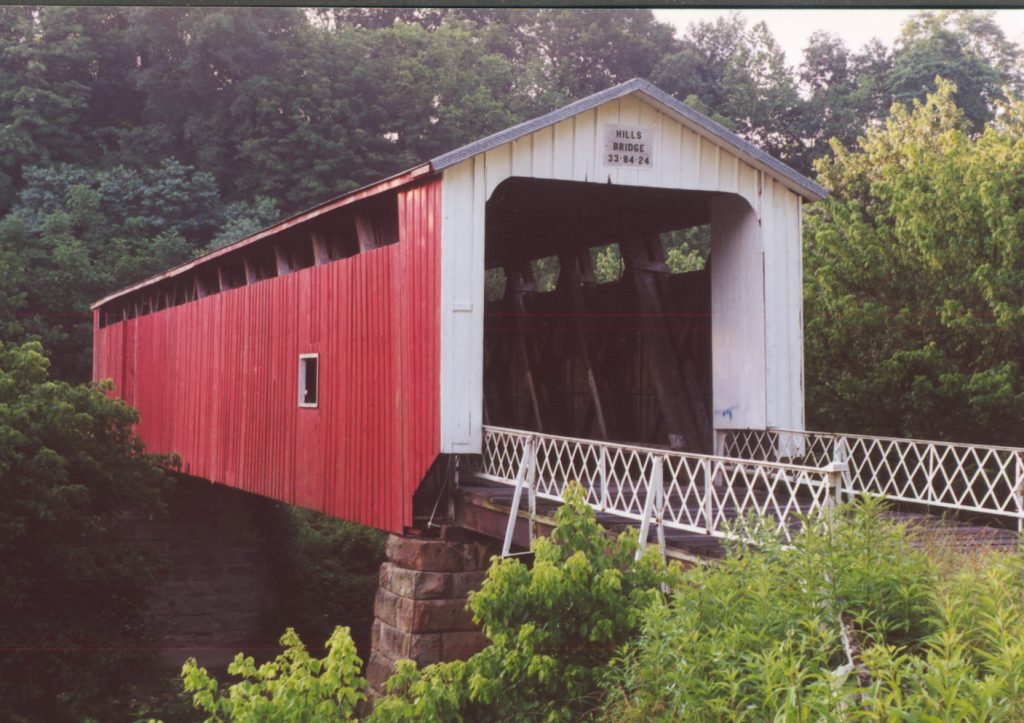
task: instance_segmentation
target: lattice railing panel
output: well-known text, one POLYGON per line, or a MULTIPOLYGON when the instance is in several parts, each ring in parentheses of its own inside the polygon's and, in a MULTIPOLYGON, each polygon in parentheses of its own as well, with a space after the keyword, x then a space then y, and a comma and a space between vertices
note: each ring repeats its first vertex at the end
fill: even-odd
POLYGON ((479 477, 512 485, 524 485, 540 498, 563 501, 566 487, 573 480, 583 486, 587 502, 596 509, 635 521, 653 520, 656 525, 720 537, 743 535, 741 524, 746 518, 757 517, 759 526, 780 530, 787 538, 800 524, 801 516, 819 514, 828 504, 839 484, 838 478, 830 479, 826 470, 786 463, 745 460, 599 442, 486 426, 479 477))
POLYGON ((1024 518, 1024 449, 859 435, 781 430, 732 430, 724 432, 723 447, 727 455, 759 460, 779 458, 778 450, 796 446, 785 440, 802 439, 803 454, 799 461, 810 466, 821 467, 830 462, 844 463, 849 467, 844 476, 844 493, 882 496, 900 502, 940 507, 968 512, 1024 518))

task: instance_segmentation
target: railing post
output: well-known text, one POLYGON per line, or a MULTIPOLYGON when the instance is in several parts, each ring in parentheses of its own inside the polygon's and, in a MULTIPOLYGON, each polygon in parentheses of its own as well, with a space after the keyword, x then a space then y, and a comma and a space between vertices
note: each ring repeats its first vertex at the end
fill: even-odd
POLYGON ((706 534, 711 535, 713 531, 712 505, 713 497, 713 477, 711 460, 705 459, 701 462, 704 473, 704 490, 703 511, 705 522, 705 528, 706 534))
POLYGON ((827 489, 827 495, 825 501, 825 509, 830 510, 842 502, 843 484, 844 474, 848 469, 846 463, 841 463, 833 462, 824 467, 827 489))
POLYGON ((713 451, 716 456, 725 456, 725 452, 727 439, 727 430, 715 429, 714 432, 714 442, 713 451))
POLYGON ((928 470, 927 476, 928 492, 928 498, 930 502, 938 501, 935 488, 935 478, 938 466, 938 453, 935 444, 928 444, 929 455, 928 470))
MULTIPOLYGON (((845 436, 839 435, 833 436, 833 444, 832 465, 836 465, 842 467, 843 473, 840 483, 840 491, 844 486, 852 493, 852 485, 849 472, 849 448, 848 441, 845 436)), ((837 496, 836 500, 841 501, 841 496, 837 496)))
POLYGON ((536 536, 536 478, 538 443, 538 439, 535 435, 531 435, 528 445, 530 452, 526 475, 526 482, 528 494, 529 520, 528 528, 529 532, 529 541, 532 548, 532 543, 536 536))
POLYGON ((600 490, 600 505, 599 509, 606 510, 610 508, 609 492, 608 487, 608 471, 607 467, 608 459, 607 448, 602 445, 599 466, 600 490))
POLYGON ((657 496, 655 501, 657 529, 656 530, 659 547, 663 560, 666 560, 666 543, 664 527, 665 498, 664 489, 664 465, 666 461, 666 457, 658 457, 655 462, 656 466, 654 471, 655 487, 657 492, 657 496))
POLYGON ((532 436, 524 442, 515 481, 515 489, 511 505, 509 518, 502 549, 502 558, 509 554, 521 500, 522 490, 527 478, 531 458, 532 436))
POLYGON ((639 545, 635 555, 638 560, 646 548, 651 519, 654 512, 655 502, 661 497, 662 473, 662 467, 661 458, 653 455, 647 455, 651 466, 651 471, 648 480, 648 489, 643 512, 639 534, 639 545))
POLYGON ((1017 509, 1018 532, 1024 531, 1024 451, 1018 451, 1016 454, 1016 477, 1014 493, 1017 509))

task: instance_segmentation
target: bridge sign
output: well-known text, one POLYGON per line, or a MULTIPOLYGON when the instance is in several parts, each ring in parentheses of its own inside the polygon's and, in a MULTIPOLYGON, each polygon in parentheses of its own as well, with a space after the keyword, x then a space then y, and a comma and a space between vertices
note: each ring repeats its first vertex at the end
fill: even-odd
POLYGON ((648 127, 612 124, 604 124, 604 165, 609 166, 625 167, 643 169, 651 169, 653 162, 653 131, 648 127))

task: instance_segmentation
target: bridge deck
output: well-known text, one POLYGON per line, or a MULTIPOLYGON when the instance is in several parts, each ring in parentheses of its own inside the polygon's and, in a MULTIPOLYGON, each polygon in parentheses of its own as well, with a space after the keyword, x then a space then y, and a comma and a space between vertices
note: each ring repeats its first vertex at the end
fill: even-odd
MULTIPOLYGON (((886 513, 896 521, 905 523, 921 531, 923 540, 941 542, 966 552, 994 549, 1010 550, 1017 546, 1017 531, 999 525, 998 521, 958 519, 950 515, 940 516, 913 510, 893 509, 886 513)), ((505 533, 515 488, 478 479, 463 480, 455 496, 455 525, 492 537, 501 538, 505 533)), ((666 527, 666 557, 688 562, 722 558, 725 553, 721 538, 666 527)), ((538 498, 536 521, 539 533, 544 536, 553 528, 555 512, 560 503, 538 498)), ((614 534, 626 529, 637 530, 639 524, 614 514, 597 512, 597 521, 614 534)), ((513 543, 523 550, 528 546, 528 515, 523 504, 519 512, 513 543)), ((653 526, 649 534, 649 544, 656 544, 653 526)))

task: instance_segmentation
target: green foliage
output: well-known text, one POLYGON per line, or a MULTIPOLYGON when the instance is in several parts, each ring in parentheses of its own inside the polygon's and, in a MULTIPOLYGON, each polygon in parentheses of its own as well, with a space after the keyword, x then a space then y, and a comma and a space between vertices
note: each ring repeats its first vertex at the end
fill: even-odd
POLYGON ((598 684, 617 648, 636 634, 644 611, 662 598, 661 586, 675 582, 675 571, 666 567, 653 547, 637 560, 635 533, 625 532, 613 541, 606 537, 584 500, 582 489, 576 484, 566 493, 566 503, 556 514, 557 527, 550 538, 534 541, 532 567, 514 558, 494 559, 481 591, 471 594, 469 606, 492 644, 466 661, 431 665, 419 671, 411 661, 399 662, 399 670, 389 683, 390 695, 377 704, 372 719, 383 721, 428 720, 489 720, 534 718, 548 720, 574 720, 589 716, 602 699, 598 684))
POLYGON ((33 167, 25 170, 26 185, 15 208, 0 223, 0 264, 6 258, 17 260, 0 293, 18 312, 17 320, 4 330, 9 340, 40 339, 54 359, 54 376, 79 382, 89 378, 91 321, 88 304, 113 290, 187 260, 220 223, 220 198, 212 177, 169 158, 157 167, 139 172, 119 166, 96 173, 80 166, 33 167))
MULTIPOLYGON (((88 303, 140 278, 221 245, 296 211, 628 78, 645 76, 807 173, 833 137, 850 149, 865 126, 883 117, 892 100, 920 98, 938 74, 958 81, 957 99, 976 131, 991 116, 1004 87, 1021 88, 1020 48, 1003 36, 990 14, 962 12, 920 13, 909 20, 894 50, 872 43, 855 53, 824 33, 812 38, 797 72, 788 66, 778 44, 763 24, 750 25, 740 16, 692 25, 679 39, 648 10, 452 9, 121 7, 10 7, 0 8, 0 214, 15 210, 0 220, 0 271, 13 281, 0 290, 0 330, 8 340, 43 340, 58 377, 83 381, 88 369, 88 303)), ((673 270, 698 268, 695 254, 669 253, 673 270)), ((613 274, 617 260, 607 251, 606 274, 613 274)), ((978 381, 987 390, 999 385, 1003 377, 978 381)))
POLYGON ((915 15, 903 26, 892 65, 890 83, 894 101, 906 103, 913 99, 924 101, 926 93, 935 92, 937 75, 955 84, 954 100, 975 131, 980 131, 986 122, 992 119, 997 101, 1005 99, 1003 86, 1020 87, 1019 62, 1019 49, 1007 40, 990 12, 959 11, 925 12, 915 15))
POLYGON ((807 96, 800 125, 806 145, 800 166, 810 173, 813 160, 828 154, 833 140, 850 149, 869 124, 885 116, 892 102, 891 79, 892 51, 876 40, 864 46, 860 52, 854 53, 835 35, 820 31, 813 34, 803 52, 803 60, 799 69, 800 82, 807 96))
POLYGON ((272 661, 257 666, 253 658, 238 654, 228 668, 228 674, 242 678, 221 692, 217 681, 191 657, 185 664, 181 673, 184 689, 193 696, 194 707, 206 714, 206 722, 233 721, 240 723, 297 723, 332 720, 354 720, 356 708, 366 697, 363 691, 367 682, 359 676, 361 665, 347 627, 337 627, 326 643, 327 655, 321 659, 311 657, 297 634, 290 627, 279 640, 285 650, 272 661))
POLYGON ((757 550, 734 549, 722 564, 690 570, 670 603, 655 605, 647 614, 642 634, 607 678, 613 692, 604 714, 612 720, 1019 720, 1022 703, 1024 582, 1020 556, 995 556, 944 577, 925 551, 912 545, 904 529, 882 518, 878 502, 863 501, 841 509, 831 521, 814 522, 786 549, 769 539, 757 550), (867 679, 862 680, 850 664, 841 639, 842 619, 858 638, 867 679))
POLYGON ((7 720, 61 719, 103 714, 122 688, 125 668, 137 663, 137 650, 144 639, 143 612, 153 564, 132 542, 127 530, 161 511, 160 496, 168 481, 160 467, 172 460, 147 454, 132 430, 138 415, 124 403, 107 397, 108 388, 72 385, 48 380, 48 363, 37 343, 11 347, 0 342, 0 567, 0 648, 0 718, 7 720))
POLYGON ((703 21, 690 25, 678 50, 661 61, 652 78, 656 84, 680 98, 692 96, 741 135, 789 163, 798 160, 802 150, 801 129, 798 124, 801 105, 794 76, 786 65, 784 52, 763 22, 748 27, 746 20, 738 14, 711 22, 703 21))
POLYGON ((805 289, 810 416, 814 426, 906 436, 1019 444, 1024 415, 1024 385, 1019 358, 1024 336, 1024 187, 1019 180, 1024 161, 1024 107, 1019 100, 1008 104, 1001 119, 976 138, 966 133, 966 120, 953 101, 955 87, 941 82, 938 91, 911 109, 896 106, 884 126, 870 129, 853 152, 835 145, 835 157, 819 164, 820 177, 834 195, 811 208, 806 224, 805 289))
POLYGON ((273 572, 280 602, 269 623, 271 629, 294 628, 303 639, 317 645, 327 640, 336 624, 343 622, 357 633, 356 642, 368 656, 368 633, 373 620, 373 604, 381 565, 384 561, 385 533, 304 509, 290 507, 282 511, 283 522, 275 531, 276 539, 273 572))
POLYGON ((222 222, 216 234, 207 246, 207 250, 214 250, 230 244, 273 224, 281 218, 281 214, 273 200, 266 197, 258 196, 250 202, 241 201, 227 204, 223 209, 222 222))

